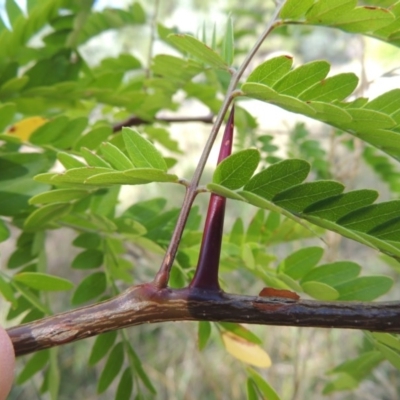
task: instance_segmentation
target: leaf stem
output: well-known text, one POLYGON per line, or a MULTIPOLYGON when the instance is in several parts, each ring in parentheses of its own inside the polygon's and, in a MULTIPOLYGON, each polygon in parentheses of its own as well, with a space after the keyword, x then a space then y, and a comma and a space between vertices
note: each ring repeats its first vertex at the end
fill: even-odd
POLYGON ((160 268, 154 279, 153 283, 156 287, 161 288, 167 287, 170 273, 176 254, 192 205, 197 194, 198 185, 210 153, 224 119, 226 113, 233 99, 237 95, 236 88, 244 72, 261 45, 272 30, 282 22, 277 21, 279 13, 285 1, 281 0, 278 4, 270 20, 252 48, 249 52, 237 71, 233 73, 225 98, 219 111, 193 176, 189 186, 186 191, 180 214, 168 248, 166 252, 160 268))

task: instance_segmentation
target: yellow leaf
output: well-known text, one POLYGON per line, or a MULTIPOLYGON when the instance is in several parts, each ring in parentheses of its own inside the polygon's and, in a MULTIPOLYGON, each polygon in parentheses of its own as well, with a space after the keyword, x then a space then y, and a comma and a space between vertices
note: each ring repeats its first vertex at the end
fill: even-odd
POLYGON ((222 335, 223 342, 227 351, 233 356, 238 359, 246 363, 257 367, 266 368, 270 367, 272 363, 270 358, 268 354, 259 346, 253 343, 249 342, 242 338, 230 332, 223 332, 222 335))
POLYGON ((23 141, 27 141, 33 132, 48 121, 48 120, 42 117, 38 116, 33 116, 35 117, 30 117, 22 120, 16 123, 9 128, 6 133, 12 135, 16 136, 23 141))

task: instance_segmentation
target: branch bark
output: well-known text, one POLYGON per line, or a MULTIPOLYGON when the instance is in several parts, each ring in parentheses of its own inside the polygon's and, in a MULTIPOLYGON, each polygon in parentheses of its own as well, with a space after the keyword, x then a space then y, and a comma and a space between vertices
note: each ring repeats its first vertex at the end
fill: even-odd
POLYGON ((172 123, 180 123, 197 122, 201 122, 209 124, 212 124, 214 116, 211 114, 203 116, 185 117, 157 117, 152 121, 146 120, 134 115, 121 122, 114 125, 113 130, 114 133, 120 131, 124 127, 136 126, 153 123, 155 121, 161 122, 172 123))
POLYGON ((379 302, 375 303, 359 302, 323 302, 307 300, 297 300, 275 297, 244 296, 215 291, 190 288, 180 289, 158 288, 152 284, 144 284, 130 288, 112 299, 93 305, 87 306, 12 328, 7 331, 12 341, 17 356, 68 343, 106 332, 140 324, 173 321, 222 321, 254 324, 308 327, 359 329, 384 332, 400 333, 400 302, 379 302))

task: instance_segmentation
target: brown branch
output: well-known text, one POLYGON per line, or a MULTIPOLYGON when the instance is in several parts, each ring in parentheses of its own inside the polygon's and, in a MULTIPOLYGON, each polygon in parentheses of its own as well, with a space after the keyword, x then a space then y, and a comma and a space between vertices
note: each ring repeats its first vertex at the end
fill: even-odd
POLYGON ((211 114, 205 116, 189 117, 157 117, 153 120, 146 120, 134 115, 123 121, 114 125, 113 130, 114 133, 120 131, 123 127, 136 126, 153 123, 155 121, 157 122, 176 123, 201 122, 209 124, 212 124, 214 116, 211 114))
POLYGON ((339 328, 359 329, 384 332, 400 333, 400 302, 367 303, 363 302, 324 302, 305 300, 297 300, 274 297, 242 296, 220 292, 195 289, 183 289, 173 290, 168 288, 158 289, 153 284, 145 284, 130 288, 118 296, 104 302, 80 308, 9 329, 8 332, 14 345, 15 352, 18 356, 82 339, 105 332, 140 324, 170 321, 193 321, 197 320, 222 321, 267 325, 276 325, 306 327, 339 328))

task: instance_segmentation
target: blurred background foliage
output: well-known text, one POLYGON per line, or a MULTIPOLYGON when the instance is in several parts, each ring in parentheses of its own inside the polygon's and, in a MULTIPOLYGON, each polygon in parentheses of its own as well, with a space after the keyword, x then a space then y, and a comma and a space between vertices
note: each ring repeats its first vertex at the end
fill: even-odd
MULTIPOLYGON (((77 133, 73 155, 84 145, 94 151, 106 137, 119 148, 124 148, 118 135, 112 136, 112 126, 134 115, 147 122, 137 127, 166 156, 178 176, 190 178, 211 126, 200 122, 181 123, 156 120, 183 116, 206 117, 218 111, 228 78, 222 73, 208 70, 198 78, 175 76, 157 56, 161 54, 179 55, 165 40, 167 33, 176 31, 190 33, 211 43, 214 29, 218 51, 221 47, 228 13, 232 17, 235 35, 234 67, 238 65, 256 39, 274 8, 274 1, 251 0, 245 3, 234 0, 216 1, 148 1, 139 3, 98 0, 94 5, 98 18, 89 13, 91 2, 64 1, 61 17, 37 30, 27 24, 26 42, 0 44, 1 68, 0 105, 15 104, 15 108, 3 109, 1 129, 11 135, 10 127, 27 117, 58 118, 61 114, 73 122, 77 133), (70 13, 86 22, 77 35, 71 35, 70 13), (104 138, 97 143, 79 136, 85 128, 104 138), (145 98, 142 87, 149 89, 145 98)), ((0 322, 7 327, 44 316, 51 305, 51 313, 65 311, 76 305, 113 295, 131 284, 150 280, 158 268, 164 248, 170 239, 184 190, 177 185, 162 186, 154 183, 145 186, 105 189, 73 204, 74 211, 90 209, 97 217, 83 222, 65 217, 55 230, 22 233, 19 229, 33 208, 4 213, 12 237, 1 244, 1 275, 5 282, 15 268, 24 272, 39 271, 45 265, 48 273, 71 280, 78 289, 42 296, 17 282, 14 288, 17 308, 0 298, 0 322), (87 271, 89 261, 92 269, 106 265, 96 272, 87 271), (111 223, 116 224, 123 234, 117 235, 111 223), (131 218, 136 222, 128 227, 124 221, 131 218), (41 300, 33 306, 37 295, 41 300)), ((20 384, 14 387, 9 399, 54 398, 57 390, 59 399, 81 398, 92 399, 126 398, 130 382, 137 398, 180 399, 241 399, 252 396, 253 373, 224 350, 221 333, 235 328, 216 324, 203 325, 199 336, 197 323, 167 323, 135 327, 99 340, 94 338, 21 359, 18 366, 20 384), (122 374, 115 380, 106 378, 104 371, 123 370, 135 371, 132 382, 122 374), (121 346, 128 355, 118 363, 121 346), (132 345, 142 362, 128 351, 132 345), (101 357, 109 349, 114 356, 101 357), (157 395, 151 394, 151 385, 157 390, 157 395), (152 385, 141 373, 142 368, 152 385)), ((375 338, 362 332, 308 328, 249 326, 272 360, 272 367, 258 371, 283 399, 398 399, 400 394, 399 371, 376 350, 375 338)), ((282 281, 278 271, 291 256, 308 247, 316 259, 314 266, 345 260, 362 266, 362 275, 385 275, 393 279, 393 288, 381 300, 395 300, 399 289, 399 263, 362 245, 318 228, 309 230, 277 214, 259 211, 244 203, 229 201, 226 218, 226 234, 221 262, 222 286, 230 292, 256 295, 266 284, 297 288, 295 279, 282 281)), ((380 192, 379 201, 397 199, 400 191, 399 165, 386 154, 337 129, 254 100, 244 100, 237 109, 235 151, 254 146, 261 151, 263 168, 288 157, 305 159, 311 163, 311 179, 333 179, 344 183, 348 189, 374 188, 380 192)), ((291 54, 297 66, 315 59, 328 59, 334 73, 354 71, 360 78, 357 95, 373 98, 399 85, 399 49, 374 39, 329 28, 292 25, 280 28, 266 40, 249 67, 248 72, 273 55, 291 54)), ((208 196, 199 196, 193 209, 172 276, 172 287, 182 287, 192 275, 198 254, 202 223, 208 196)), ((34 151, 22 152, 30 169, 27 179, 56 165, 57 170, 75 165, 69 157, 57 155, 58 150, 70 151, 70 142, 55 141, 49 146, 32 137, 33 144, 44 150, 36 160, 34 151)), ((7 1, 1 14, 8 29, 17 19, 15 3, 7 1)), ((3 136, 1 152, 19 151, 21 144, 3 136)), ((216 159, 216 151, 212 155, 203 178, 204 183, 211 181, 216 159)), ((23 181, 23 190, 30 196, 49 189, 44 183, 30 191, 23 181)), ((34 9, 41 2, 29 1, 21 6, 34 9)), ((379 1, 379 6, 391 6, 395 1, 379 1)), ((362 4, 378 5, 372 0, 362 4)))

